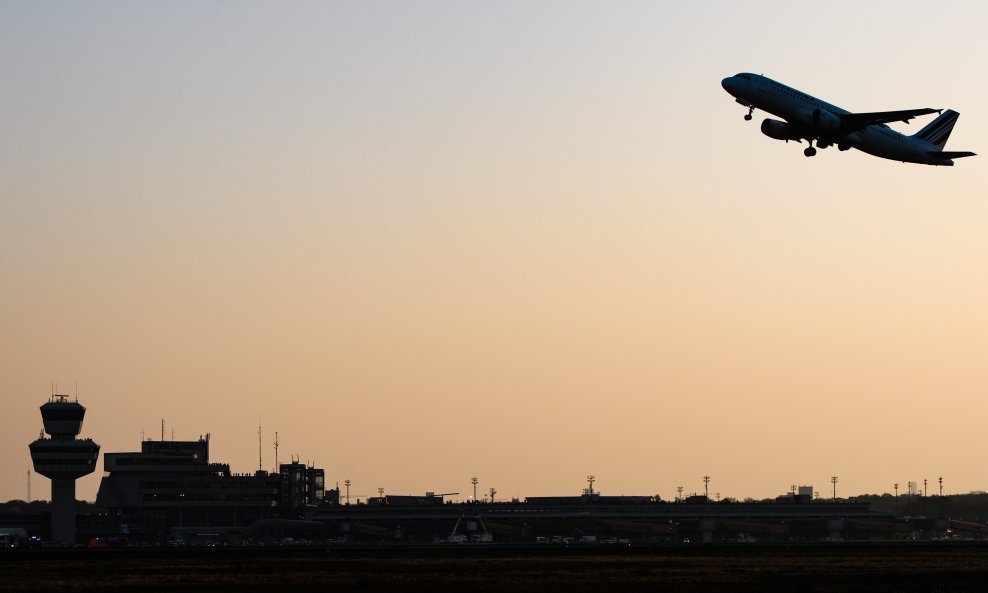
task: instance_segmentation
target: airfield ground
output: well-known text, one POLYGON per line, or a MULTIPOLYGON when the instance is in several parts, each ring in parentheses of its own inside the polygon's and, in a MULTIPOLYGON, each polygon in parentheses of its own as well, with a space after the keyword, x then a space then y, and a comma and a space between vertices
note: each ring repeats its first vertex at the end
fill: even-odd
POLYGON ((235 549, 223 548, 60 550, 0 550, 0 591, 198 592, 421 591, 449 591, 588 592, 619 591, 792 593, 797 592, 981 592, 988 584, 988 542, 910 543, 895 543, 643 547, 527 547, 473 546, 397 548, 362 547, 235 549))

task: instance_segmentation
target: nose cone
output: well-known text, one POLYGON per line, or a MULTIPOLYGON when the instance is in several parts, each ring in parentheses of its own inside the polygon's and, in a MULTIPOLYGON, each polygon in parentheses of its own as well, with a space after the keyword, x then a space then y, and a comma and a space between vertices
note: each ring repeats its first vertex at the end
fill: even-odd
POLYGON ((738 82, 736 77, 732 76, 723 79, 721 83, 724 90, 733 95, 736 95, 737 90, 738 86, 738 82))

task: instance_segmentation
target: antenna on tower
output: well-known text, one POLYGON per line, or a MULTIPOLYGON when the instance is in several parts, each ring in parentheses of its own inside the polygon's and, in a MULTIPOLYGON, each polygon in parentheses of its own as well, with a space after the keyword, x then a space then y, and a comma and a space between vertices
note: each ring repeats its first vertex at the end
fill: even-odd
POLYGON ((274 441, 275 461, 275 473, 279 472, 280 470, 278 459, 278 448, 280 443, 278 437, 278 433, 276 430, 276 437, 274 441))

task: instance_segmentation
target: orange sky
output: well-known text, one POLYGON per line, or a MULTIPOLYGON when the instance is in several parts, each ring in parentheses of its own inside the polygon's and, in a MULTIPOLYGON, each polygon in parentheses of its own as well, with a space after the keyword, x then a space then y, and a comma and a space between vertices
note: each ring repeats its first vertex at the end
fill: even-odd
MULTIPOLYGON (((162 417, 178 439, 212 433, 212 456, 242 473, 257 469, 257 420, 264 425, 264 465, 271 468, 276 430, 283 460, 293 453, 326 469, 328 484, 351 479, 353 495, 469 491, 472 475, 503 497, 579 493, 591 473, 604 494, 661 494, 702 491, 704 474, 721 496, 775 496, 800 483, 828 490, 830 475, 840 476, 839 494, 891 491, 892 484, 944 477, 945 493, 988 488, 980 461, 988 313, 985 168, 978 156, 949 169, 907 165, 829 150, 807 160, 798 145, 768 140, 719 86, 721 77, 755 70, 852 111, 950 106, 962 114, 949 147, 979 152, 988 89, 962 60, 947 60, 905 34, 921 28, 960 55, 984 55, 982 5, 958 2, 936 12, 902 9, 901 3, 836 4, 863 14, 854 23, 824 14, 815 34, 793 26, 786 3, 757 3, 728 9, 567 3, 386 3, 151 5, 24 4, 0 7, 0 130, 0 392, 3 398, 0 499, 24 498, 31 442, 53 380, 89 408, 85 430, 106 452, 136 450, 141 434, 158 437, 162 417)), ((79 481, 79 497, 94 499, 100 472, 79 481)), ((33 496, 48 497, 48 480, 34 477, 33 496)))

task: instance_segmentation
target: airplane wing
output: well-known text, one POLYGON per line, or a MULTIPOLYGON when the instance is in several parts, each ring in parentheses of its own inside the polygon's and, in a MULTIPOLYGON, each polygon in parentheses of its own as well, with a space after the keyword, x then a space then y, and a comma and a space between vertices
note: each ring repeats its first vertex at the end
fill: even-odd
POLYGON ((842 122, 842 129, 846 130, 850 132, 862 129, 871 125, 888 123, 900 121, 906 123, 911 119, 917 116, 925 115, 942 111, 937 109, 927 108, 880 112, 842 114, 839 116, 842 122))

